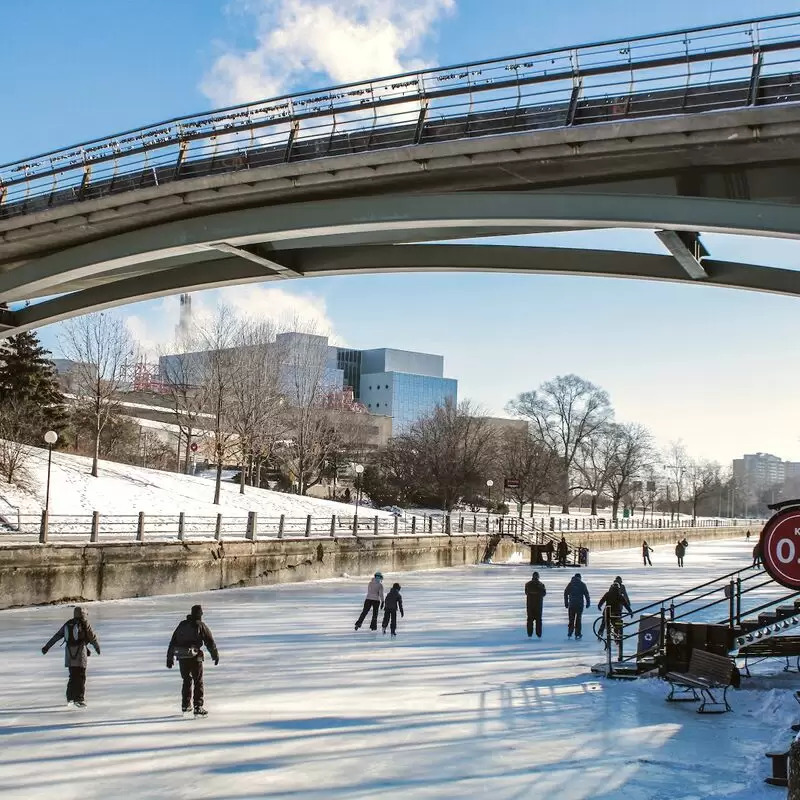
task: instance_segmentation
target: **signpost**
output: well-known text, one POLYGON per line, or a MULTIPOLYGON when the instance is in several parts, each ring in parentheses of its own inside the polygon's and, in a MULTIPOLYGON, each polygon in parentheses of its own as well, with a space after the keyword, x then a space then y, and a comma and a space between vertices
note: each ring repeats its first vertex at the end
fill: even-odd
POLYGON ((760 538, 760 546, 764 568, 777 583, 794 590, 800 590, 800 508, 795 507, 777 513, 767 521, 760 538))

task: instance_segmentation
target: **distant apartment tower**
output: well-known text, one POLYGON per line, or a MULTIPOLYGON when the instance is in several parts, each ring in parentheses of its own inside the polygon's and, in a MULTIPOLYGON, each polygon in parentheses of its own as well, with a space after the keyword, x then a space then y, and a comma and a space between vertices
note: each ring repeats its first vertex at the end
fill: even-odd
POLYGON ((787 473, 790 468, 793 476, 797 465, 793 462, 784 462, 779 457, 766 453, 756 453, 754 454, 745 454, 742 458, 733 460, 733 473, 737 486, 756 491, 784 483, 787 477, 787 473))

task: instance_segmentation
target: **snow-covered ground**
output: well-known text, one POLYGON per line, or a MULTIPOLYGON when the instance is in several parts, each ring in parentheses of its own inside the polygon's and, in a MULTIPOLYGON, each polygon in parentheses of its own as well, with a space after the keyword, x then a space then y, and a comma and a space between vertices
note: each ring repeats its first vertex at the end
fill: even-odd
MULTIPOLYGON (((68 709, 62 701, 66 674, 60 651, 41 656, 40 648, 70 611, 65 606, 0 611, 4 656, 0 666, 0 789, 3 798, 293 798, 297 800, 491 797, 496 800, 604 798, 626 800, 763 799, 784 796, 762 783, 769 766, 763 752, 790 743, 789 726, 800 714, 792 695, 797 676, 783 674, 777 661, 730 696, 734 714, 699 716, 693 704, 666 704, 666 685, 654 680, 631 683, 606 681, 589 673, 603 652, 591 636, 568 642, 561 594, 571 571, 544 571, 547 592, 543 640, 526 638, 523 587, 531 568, 513 564, 385 576, 402 583, 406 612, 396 640, 352 628, 363 599, 364 578, 90 604, 88 610, 101 642, 103 654, 90 660, 86 711, 68 709), (218 668, 206 661, 206 720, 185 719, 179 714, 179 675, 165 668, 165 651, 172 629, 194 602, 201 602, 222 654, 218 668)), ((593 552, 591 566, 583 571, 594 605, 615 575, 622 573, 635 606, 749 563, 751 546, 742 540, 691 544, 684 570, 677 570, 670 546, 656 547, 652 569, 641 569, 638 551, 593 552)))
MULTIPOLYGON (((246 517, 248 511, 257 511, 260 516, 301 518, 310 515, 329 518, 333 514, 351 517, 356 507, 326 500, 246 487, 246 494, 240 495, 238 484, 223 483, 221 505, 213 505, 214 483, 206 478, 160 471, 101 460, 98 479, 90 477, 91 459, 79 456, 53 452, 50 497, 51 521, 63 521, 64 516, 84 516, 92 513, 132 515, 142 511, 152 515, 176 515, 182 512, 197 517, 215 517, 218 512, 227 516, 246 517)), ((14 522, 17 513, 8 507, 18 507, 21 515, 39 515, 44 504, 47 473, 47 450, 31 448, 31 457, 27 467, 30 474, 29 492, 0 481, 0 514, 14 522)), ((369 515, 388 516, 370 509, 369 515)))

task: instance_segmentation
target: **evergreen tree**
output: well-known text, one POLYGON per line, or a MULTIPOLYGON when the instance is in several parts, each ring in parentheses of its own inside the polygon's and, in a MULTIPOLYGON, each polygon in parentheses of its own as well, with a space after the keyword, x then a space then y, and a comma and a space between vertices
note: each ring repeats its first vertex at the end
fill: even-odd
POLYGON ((40 445, 45 432, 52 429, 60 433, 66 425, 65 399, 59 387, 54 364, 49 358, 50 354, 41 344, 36 333, 31 331, 12 336, 5 340, 6 347, 0 359, 0 415, 4 406, 23 410, 25 419, 24 436, 27 443, 40 445))

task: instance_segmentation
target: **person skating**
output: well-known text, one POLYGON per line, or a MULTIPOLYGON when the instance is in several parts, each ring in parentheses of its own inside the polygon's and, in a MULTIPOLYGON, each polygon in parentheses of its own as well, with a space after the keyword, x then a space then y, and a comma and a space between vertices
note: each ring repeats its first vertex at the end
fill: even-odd
MULTIPOLYGON (((616 584, 623 600, 623 604, 628 610, 628 612, 632 614, 630 600, 625 586, 621 576, 616 576, 612 585, 616 584)), ((606 624, 606 615, 604 614, 601 618, 600 626, 596 636, 603 641, 606 624)), ((602 608, 599 604, 597 608, 602 608)))
POLYGON ((576 573, 571 580, 564 591, 564 601, 565 607, 568 611, 568 638, 571 638, 574 631, 576 639, 582 639, 582 615, 584 608, 590 608, 590 599, 587 587, 582 581, 580 573, 576 573))
POLYGON ((193 707, 195 716, 206 716, 208 712, 204 708, 203 660, 204 662, 203 646, 207 648, 215 665, 219 664, 219 654, 212 633, 206 624, 202 621, 203 611, 201 605, 194 605, 186 619, 180 622, 173 633, 167 652, 166 667, 173 669, 174 659, 178 659, 182 681, 182 711, 187 712, 193 707))
POLYGON ((686 549, 686 545, 685 540, 681 541, 678 541, 675 548, 675 554, 677 558, 678 566, 682 567, 684 566, 683 561, 685 555, 686 549))
POLYGON ((746 540, 749 541, 751 537, 751 531, 748 529, 746 532, 746 540))
POLYGON ((753 554, 753 568, 757 568, 761 566, 761 543, 760 538, 754 546, 752 554, 753 554))
POLYGON ((648 544, 645 539, 642 544, 642 548, 643 566, 653 566, 649 555, 653 550, 648 544))
POLYGON ((568 545, 563 535, 558 543, 556 551, 558 566, 563 567, 567 567, 568 545))
POLYGON ((383 635, 389 625, 392 638, 396 636, 397 618, 398 609, 402 618, 404 614, 402 597, 400 593, 401 587, 400 583, 394 583, 391 589, 386 595, 384 603, 384 614, 382 622, 383 635))
POLYGON ((381 572, 376 572, 370 581, 367 588, 367 593, 362 612, 355 624, 355 630, 358 631, 371 609, 372 615, 370 625, 370 630, 377 631, 378 610, 384 606, 384 588, 382 584, 383 576, 381 572))
POLYGON ((627 611, 627 613, 632 614, 632 610, 622 583, 621 577, 618 576, 598 603, 598 609, 602 611, 605 605, 606 611, 603 618, 604 623, 608 620, 611 627, 611 632, 615 641, 619 642, 621 637, 622 625, 622 618, 623 610, 627 611))
POLYGON ((547 556, 547 566, 552 568, 553 562, 553 558, 555 550, 554 544, 552 539, 549 539, 545 547, 545 551, 547 556))
POLYGON ((89 654, 88 645, 92 645, 99 656, 100 647, 96 636, 87 618, 85 611, 80 607, 75 607, 73 611, 73 618, 60 627, 47 643, 42 648, 42 653, 46 654, 55 643, 63 639, 65 644, 65 666, 70 671, 66 691, 67 703, 80 707, 85 707, 85 694, 86 672, 89 654))
POLYGON ((535 628, 537 638, 541 638, 542 634, 542 624, 543 600, 546 594, 546 588, 540 581, 538 572, 533 572, 532 576, 532 580, 525 584, 525 589, 527 612, 527 633, 528 637, 532 637, 535 628))

